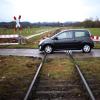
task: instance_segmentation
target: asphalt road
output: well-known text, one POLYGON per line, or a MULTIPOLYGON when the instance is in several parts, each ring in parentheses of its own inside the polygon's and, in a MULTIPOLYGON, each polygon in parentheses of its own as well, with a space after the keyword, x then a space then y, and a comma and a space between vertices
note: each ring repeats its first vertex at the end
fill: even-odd
MULTIPOLYGON (((9 55, 20 56, 24 56, 37 57, 42 57, 43 56, 43 52, 42 54, 38 49, 0 49, 0 55, 6 55, 4 56, 9 55)), ((82 53, 82 51, 78 50, 76 50, 72 51, 72 54, 76 57, 100 57, 100 49, 94 49, 90 52, 92 53, 82 53)), ((52 57, 50 58, 55 57, 63 57, 61 58, 66 57, 65 52, 67 51, 58 51, 56 52, 52 53, 54 54, 49 54, 49 57, 52 57)))

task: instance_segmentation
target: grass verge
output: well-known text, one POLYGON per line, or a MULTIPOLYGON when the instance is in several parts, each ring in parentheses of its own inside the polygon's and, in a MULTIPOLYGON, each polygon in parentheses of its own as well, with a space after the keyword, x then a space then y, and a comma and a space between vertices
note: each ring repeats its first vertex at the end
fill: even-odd
POLYGON ((8 56, 0 56, 0 100, 23 100, 23 98, 27 89, 28 89, 28 87, 35 73, 37 66, 40 62, 40 60, 35 58, 24 57, 8 56))
POLYGON ((78 64, 79 64, 81 69, 87 78, 94 78, 92 79, 97 78, 95 79, 100 80, 100 58, 86 58, 84 59, 76 59, 78 60, 78 64))

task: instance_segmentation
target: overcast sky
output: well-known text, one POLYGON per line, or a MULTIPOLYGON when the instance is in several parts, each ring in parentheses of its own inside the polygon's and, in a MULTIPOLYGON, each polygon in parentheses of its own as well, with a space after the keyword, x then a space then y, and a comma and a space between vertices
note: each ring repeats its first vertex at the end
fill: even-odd
POLYGON ((13 21, 13 16, 19 17, 17 16, 21 15, 22 16, 21 21, 39 22, 56 22, 61 21, 59 22, 74 21, 82 21, 86 19, 87 18, 91 18, 89 17, 96 18, 96 17, 100 18, 100 0, 0 0, 0 22, 5 21, 13 21))

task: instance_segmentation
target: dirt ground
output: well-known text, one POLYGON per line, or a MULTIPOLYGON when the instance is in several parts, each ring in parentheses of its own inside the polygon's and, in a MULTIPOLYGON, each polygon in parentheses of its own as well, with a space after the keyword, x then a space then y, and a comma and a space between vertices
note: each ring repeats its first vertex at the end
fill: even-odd
POLYGON ((0 100, 23 100, 23 96, 24 97, 30 83, 34 75, 38 65, 39 64, 41 60, 37 58, 22 57, 8 56, 0 56, 0 100))

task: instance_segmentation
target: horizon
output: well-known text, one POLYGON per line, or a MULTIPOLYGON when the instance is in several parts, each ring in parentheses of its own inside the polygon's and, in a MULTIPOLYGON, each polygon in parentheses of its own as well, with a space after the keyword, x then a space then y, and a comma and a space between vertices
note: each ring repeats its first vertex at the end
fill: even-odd
MULTIPOLYGON (((84 22, 82 21, 71 21, 59 22, 61 21, 57 22, 59 21, 55 22, 57 21, 52 22, 54 21, 50 22, 43 21, 39 22, 35 22, 25 21, 21 21, 19 22, 23 22, 36 23, 73 23, 80 22, 84 22)), ((16 22, 13 20, 11 21, 1 21, 0 23, 4 23, 3 22, 5 23, 16 22)))

